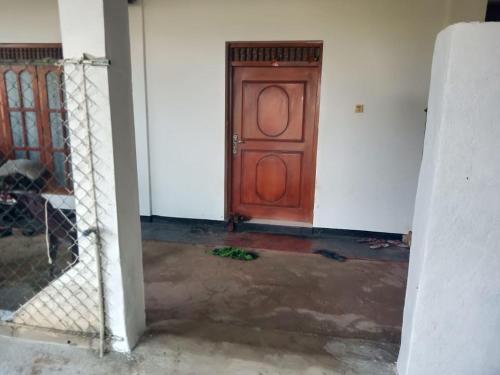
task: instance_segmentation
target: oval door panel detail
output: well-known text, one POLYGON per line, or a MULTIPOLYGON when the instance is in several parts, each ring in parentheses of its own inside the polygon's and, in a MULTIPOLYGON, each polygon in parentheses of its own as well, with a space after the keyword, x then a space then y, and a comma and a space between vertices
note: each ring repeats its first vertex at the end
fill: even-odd
POLYGON ((285 195, 287 183, 287 167, 284 161, 278 155, 268 155, 259 160, 256 165, 256 193, 261 199, 267 202, 277 202, 285 195))
POLYGON ((265 88, 259 93, 257 103, 257 125, 260 131, 267 136, 272 137, 276 137, 282 134, 287 129, 289 122, 289 97, 286 91, 282 88, 278 86, 273 85, 265 88))

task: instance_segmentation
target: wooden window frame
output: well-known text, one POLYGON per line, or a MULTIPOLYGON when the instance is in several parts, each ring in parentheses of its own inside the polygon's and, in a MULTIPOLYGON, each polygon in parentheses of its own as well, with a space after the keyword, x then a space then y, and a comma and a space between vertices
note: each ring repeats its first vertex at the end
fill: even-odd
POLYGON ((30 59, 41 59, 46 58, 57 59, 62 57, 61 44, 0 44, 0 60, 7 58, 6 62, 0 66, 0 154, 7 159, 16 159, 15 152, 20 151, 28 152, 32 151, 40 153, 40 162, 47 168, 51 176, 47 183, 45 193, 68 194, 72 189, 69 173, 70 167, 68 160, 70 155, 67 130, 64 124, 66 120, 66 111, 64 107, 63 92, 59 92, 61 105, 59 109, 50 109, 49 104, 47 85, 47 74, 55 71, 62 85, 62 69, 54 65, 44 64, 37 65, 28 63, 30 59), (26 126, 24 116, 21 116, 21 123, 23 134, 23 147, 15 146, 13 142, 10 112, 34 112, 37 126, 38 143, 37 147, 28 147, 26 126), (16 75, 19 100, 19 107, 10 107, 6 89, 5 74, 12 70, 16 75), (50 117, 51 113, 60 113, 64 142, 63 148, 55 148, 52 142, 52 133, 50 117), (20 76, 23 71, 27 71, 32 75, 33 107, 25 107, 23 102, 21 80, 20 76), (65 175, 65 186, 58 185, 55 180, 54 153, 64 153, 65 157, 64 167, 65 175))

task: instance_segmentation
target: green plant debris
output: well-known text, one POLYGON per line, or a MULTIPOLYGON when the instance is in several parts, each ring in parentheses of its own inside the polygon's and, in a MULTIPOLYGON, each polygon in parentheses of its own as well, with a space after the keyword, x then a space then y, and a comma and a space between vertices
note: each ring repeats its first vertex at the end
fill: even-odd
POLYGON ((225 247, 221 248, 216 248, 212 250, 212 255, 246 261, 256 260, 259 256, 255 253, 246 251, 240 248, 230 247, 225 247))

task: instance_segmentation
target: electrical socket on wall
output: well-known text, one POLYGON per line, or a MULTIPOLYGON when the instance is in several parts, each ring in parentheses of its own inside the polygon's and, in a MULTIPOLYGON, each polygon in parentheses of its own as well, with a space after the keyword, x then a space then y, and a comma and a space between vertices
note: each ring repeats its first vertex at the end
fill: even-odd
POLYGON ((364 105, 362 104, 356 104, 355 107, 355 113, 364 113, 364 105))

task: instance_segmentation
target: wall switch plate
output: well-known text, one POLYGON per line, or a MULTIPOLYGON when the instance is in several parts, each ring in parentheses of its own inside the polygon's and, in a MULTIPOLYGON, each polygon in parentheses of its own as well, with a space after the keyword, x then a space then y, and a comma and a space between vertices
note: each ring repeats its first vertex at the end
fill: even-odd
POLYGON ((364 105, 362 104, 357 104, 355 107, 355 113, 364 113, 364 105))

